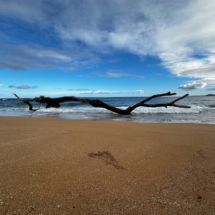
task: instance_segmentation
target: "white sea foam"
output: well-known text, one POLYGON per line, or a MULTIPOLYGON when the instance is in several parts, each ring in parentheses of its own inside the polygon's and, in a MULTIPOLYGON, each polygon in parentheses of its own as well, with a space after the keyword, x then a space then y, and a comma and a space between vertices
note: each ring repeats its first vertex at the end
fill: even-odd
POLYGON ((140 107, 134 110, 133 113, 147 113, 151 114, 150 113, 155 114, 164 113, 162 114, 166 113, 168 114, 170 113, 175 114, 179 113, 177 114, 184 114, 195 113, 199 113, 208 109, 210 108, 197 106, 193 106, 190 108, 182 108, 172 107, 164 108, 166 107, 150 108, 140 107))
MULTIPOLYGON (((211 110, 215 110, 215 108, 209 108, 202 106, 193 106, 190 108, 186 108, 168 107, 169 108, 161 107, 153 108, 143 107, 139 107, 135 109, 132 113, 141 114, 141 113, 156 114, 172 114, 184 114, 195 113, 199 113, 203 111, 211 110)), ((110 113, 110 111, 103 108, 83 107, 77 107, 67 108, 61 107, 63 108, 48 108, 50 109, 43 108, 39 109, 38 112, 49 113, 110 113)), ((119 107, 122 109, 126 109, 127 107, 125 106, 123 107, 119 107)), ((27 110, 29 109, 24 109, 27 110)))

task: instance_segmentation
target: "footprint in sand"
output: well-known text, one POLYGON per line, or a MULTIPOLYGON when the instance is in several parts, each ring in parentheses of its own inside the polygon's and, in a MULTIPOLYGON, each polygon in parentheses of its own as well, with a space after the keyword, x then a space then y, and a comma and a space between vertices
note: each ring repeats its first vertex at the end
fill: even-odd
POLYGON ((106 165, 111 165, 115 168, 120 170, 124 170, 126 169, 118 164, 118 163, 111 153, 107 151, 102 151, 104 152, 92 153, 88 153, 88 156, 93 158, 97 158, 102 160, 104 161, 106 165))

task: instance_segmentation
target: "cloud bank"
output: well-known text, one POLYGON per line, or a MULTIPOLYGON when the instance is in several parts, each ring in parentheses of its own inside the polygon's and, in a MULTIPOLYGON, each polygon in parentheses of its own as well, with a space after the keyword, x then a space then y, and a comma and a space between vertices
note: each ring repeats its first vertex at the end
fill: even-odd
POLYGON ((122 94, 118 91, 109 91, 97 90, 93 90, 89 92, 81 93, 82 94, 95 94, 93 95, 98 94, 122 94))
POLYGON ((126 77, 135 78, 146 78, 143 76, 137 75, 124 73, 114 72, 110 71, 104 74, 99 74, 99 76, 102 76, 114 78, 126 77))
MULTIPOLYGON (((1 53, 0 68, 9 68, 15 70, 26 70, 34 68, 48 68, 52 65, 72 70, 82 66, 87 67, 91 62, 100 61, 99 56, 120 51, 128 52, 139 56, 143 58, 147 55, 158 57, 162 62, 162 66, 178 77, 199 78, 215 78, 215 44, 214 40, 215 30, 214 19, 215 21, 215 1, 207 0, 157 1, 159 0, 128 0, 102 1, 98 0, 90 1, 76 0, 58 1, 60 0, 47 1, 39 0, 31 2, 27 0, 20 0, 19 2, 11 0, 12 1, 1 1, 0 15, 6 19, 15 19, 46 32, 51 29, 52 34, 50 39, 55 38, 61 46, 61 48, 53 46, 46 47, 44 44, 35 45, 27 41, 26 45, 21 45, 20 41, 16 41, 13 45, 6 42, 11 40, 3 31, 0 35, 1 47, 1 53)), ((205 87, 196 83, 190 83, 190 85, 184 85, 179 87, 199 89, 205 87)), ((127 74, 117 74, 108 72, 105 76, 110 77, 122 77, 127 74)))
POLYGON ((17 86, 11 85, 7 87, 11 88, 24 89, 34 89, 38 87, 36 86, 32 86, 32 87, 27 85, 17 86))
POLYGON ((0 44, 0 48, 2 53, 0 53, 1 58, 0 59, 0 69, 6 69, 8 68, 15 71, 22 70, 26 70, 46 68, 53 68, 57 67, 60 69, 69 70, 73 70, 77 69, 82 66, 89 66, 92 62, 96 62, 97 58, 87 51, 75 50, 70 51, 57 48, 44 47, 40 45, 31 45, 31 48, 27 45, 18 45, 4 44, 0 44))
POLYGON ((204 89, 210 90, 214 90, 215 88, 205 88, 208 86, 215 86, 215 78, 207 78, 203 79, 195 81, 192 82, 184 85, 180 85, 179 89, 187 90, 187 91, 189 90, 204 89))
POLYGON ((184 85, 180 85, 179 89, 180 88, 181 89, 188 90, 186 91, 192 90, 204 88, 207 84, 206 83, 202 83, 192 82, 194 83, 189 83, 184 85))

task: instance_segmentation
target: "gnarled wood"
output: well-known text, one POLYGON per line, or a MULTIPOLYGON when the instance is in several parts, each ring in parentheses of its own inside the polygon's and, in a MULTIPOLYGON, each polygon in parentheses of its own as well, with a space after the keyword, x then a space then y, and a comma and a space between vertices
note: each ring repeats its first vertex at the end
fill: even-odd
POLYGON ((33 111, 37 111, 39 109, 33 109, 33 105, 28 101, 35 101, 33 100, 26 100, 22 99, 18 96, 15 94, 14 94, 20 101, 22 103, 28 104, 29 106, 29 110, 33 111))
POLYGON ((151 108, 160 107, 166 107, 172 106, 180 108, 190 108, 190 106, 179 105, 175 104, 178 101, 188 96, 190 94, 187 94, 168 103, 154 104, 146 104, 146 102, 147 102, 154 98, 165 96, 169 96, 176 95, 176 93, 167 92, 167 93, 160 94, 154 95, 132 106, 130 106, 126 109, 122 109, 114 107, 105 103, 98 99, 94 100, 78 97, 71 96, 67 97, 52 98, 43 96, 32 98, 34 99, 25 99, 25 100, 20 98, 15 94, 14 94, 20 101, 29 105, 29 110, 34 111, 39 110, 37 109, 33 109, 33 105, 29 102, 35 101, 41 104, 46 104, 46 108, 54 107, 55 108, 59 108, 61 103, 68 101, 73 101, 88 104, 94 107, 97 107, 104 108, 113 112, 123 115, 129 115, 132 111, 138 107, 153 107, 151 108))

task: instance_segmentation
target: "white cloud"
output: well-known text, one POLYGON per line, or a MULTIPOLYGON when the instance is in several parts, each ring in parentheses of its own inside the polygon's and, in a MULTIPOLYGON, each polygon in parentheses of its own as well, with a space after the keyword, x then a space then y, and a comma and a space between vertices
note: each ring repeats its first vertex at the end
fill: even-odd
POLYGON ((10 85, 9 88, 13 88, 22 89, 34 89, 38 87, 36 86, 30 86, 26 85, 18 86, 10 85))
MULTIPOLYGON (((87 4, 86 7, 78 6, 78 13, 71 15, 70 11, 66 11, 59 19, 67 18, 71 21, 66 24, 59 22, 56 26, 56 30, 62 38, 73 41, 80 40, 92 48, 99 50, 107 50, 112 47, 119 50, 129 51, 142 57, 146 55, 158 56, 163 62, 163 66, 170 70, 170 72, 178 76, 200 78, 215 77, 215 45, 214 41, 215 29, 214 23, 215 15, 214 10, 215 2, 210 0, 181 1, 180 3, 176 1, 171 2, 167 1, 162 2, 156 1, 135 1, 131 3, 130 1, 117 1, 107 3, 103 5, 97 1, 90 5, 87 4), (79 19, 78 23, 74 22, 79 12, 87 15, 79 19), (93 8, 94 14, 88 13, 93 8)), ((106 73, 107 76, 116 77, 117 74, 106 73)))
POLYGON ((143 94, 145 92, 142 90, 138 90, 138 94, 143 94))
POLYGON ((116 77, 114 78, 119 77, 130 76, 128 74, 122 73, 106 72, 108 73, 104 74, 100 74, 99 76, 113 77, 116 77))
POLYGON ((80 68, 78 67, 86 66, 90 65, 94 60, 95 63, 98 59, 88 52, 82 52, 74 49, 73 51, 62 50, 54 48, 48 48, 41 46, 36 45, 32 46, 22 45, 1 45, 0 43, 0 47, 4 54, 0 59, 0 69, 8 68, 12 70, 27 70, 41 68, 50 68, 57 67, 61 69, 68 70, 74 70, 80 68))
POLYGON ((143 94, 144 92, 144 90, 134 90, 136 91, 132 94, 143 94))
POLYGON ((179 85, 181 86, 178 88, 185 90, 189 91, 188 90, 202 89, 208 84, 199 82, 198 83, 194 81, 194 82, 183 85, 179 85))
POLYGON ((158 55, 163 62, 163 65, 170 70, 170 72, 178 76, 188 77, 195 78, 215 78, 215 42, 214 44, 215 27, 212 20, 215 18, 214 10, 215 2, 208 0, 204 1, 200 0, 190 1, 186 7, 178 11, 176 9, 176 14, 173 18, 172 22, 158 29, 157 39, 158 43, 156 49, 158 55))
POLYGON ((48 21, 44 22, 45 14, 43 10, 39 10, 39 8, 44 8, 45 5, 44 5, 42 0, 38 0, 32 3, 27 0, 19 0, 19 2, 13 0, 9 1, 3 0, 1 2, 0 13, 1 15, 8 16, 8 15, 13 18, 17 18, 33 23, 36 21, 38 22, 39 20, 43 25, 48 21))
POLYGON ((88 77, 88 78, 92 76, 88 75, 77 75, 80 77, 88 77))
POLYGON ((204 78, 206 79, 202 79, 201 82, 205 82, 206 84, 211 86, 215 86, 215 78, 204 78))
POLYGON ((33 89, 37 88, 37 86, 33 86, 31 87, 27 85, 24 85, 16 87, 18 89, 33 89))
MULTIPOLYGON (((69 53, 54 49, 43 48, 43 51, 38 49, 28 50, 33 59, 27 58, 28 55, 24 53, 24 57, 18 57, 16 53, 23 53, 17 50, 13 55, 11 51, 9 57, 0 63, 1 68, 9 68, 20 69, 20 59, 24 70, 32 67, 32 64, 41 67, 56 65, 60 62, 68 63, 71 68, 75 68, 80 62, 83 57, 89 61, 93 60, 95 56, 91 58, 89 53, 93 52, 98 54, 109 53, 120 50, 126 51, 143 57, 147 55, 156 56, 160 58, 163 66, 176 76, 194 78, 215 78, 215 44, 214 40, 215 30, 214 22, 215 18, 214 7, 215 9, 215 1, 209 0, 190 0, 174 1, 128 0, 103 1, 97 0, 92 1, 72 0, 63 1, 57 0, 52 0, 48 5, 45 1, 39 0, 30 3, 26 0, 20 0, 18 4, 16 1, 1 1, 0 15, 6 16, 23 20, 30 23, 36 24, 44 28, 54 28, 56 35, 61 39, 64 44, 73 44, 78 41, 85 45, 80 47, 87 52, 81 56, 75 57, 69 53)), ((112 77, 117 77, 117 74, 111 73, 105 75, 112 77)))
POLYGON ((0 84, 0 87, 4 85, 2 84, 0 84))
POLYGON ((98 90, 94 90, 90 92, 81 93, 84 94, 120 94, 120 92, 118 91, 108 91, 98 90))
POLYGON ((88 89, 84 89, 83 89, 80 88, 75 90, 79 91, 88 91, 88 89))
POLYGON ((104 74, 99 74, 99 76, 111 77, 116 78, 123 77, 138 78, 146 78, 143 76, 137 75, 124 73, 114 72, 110 71, 104 74))
POLYGON ((212 88, 206 88, 206 86, 215 86, 215 78, 204 78, 206 79, 196 80, 194 81, 184 85, 180 85, 179 89, 180 87, 180 89, 189 90, 201 89, 205 89, 209 90, 210 89, 214 89, 212 88))

